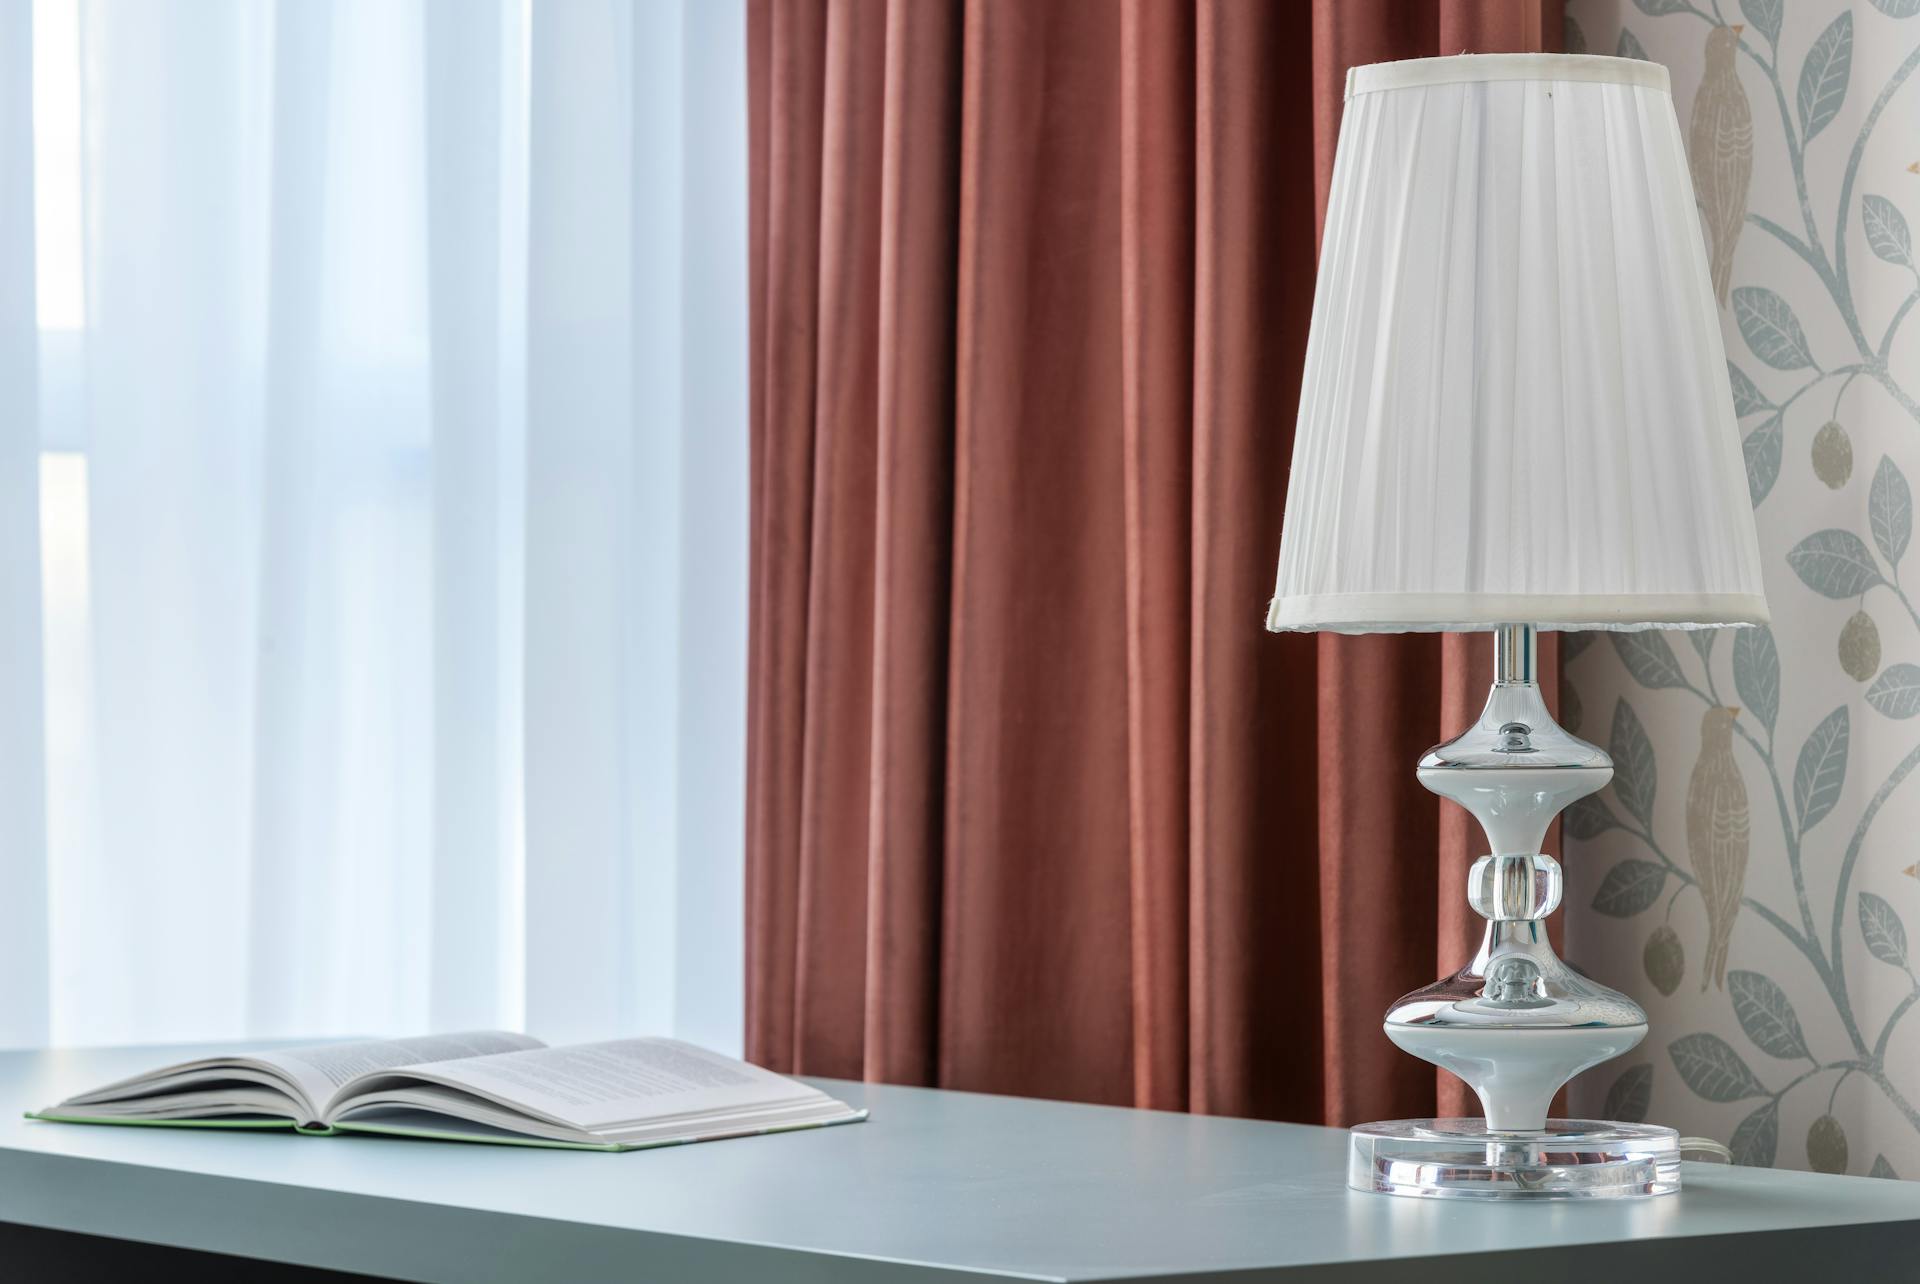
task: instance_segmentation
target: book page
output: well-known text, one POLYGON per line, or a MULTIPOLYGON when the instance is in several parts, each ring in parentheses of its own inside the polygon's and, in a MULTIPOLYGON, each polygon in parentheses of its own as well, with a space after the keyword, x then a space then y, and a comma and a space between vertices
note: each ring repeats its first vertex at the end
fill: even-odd
POLYGON ((291 1076, 311 1102, 322 1108, 344 1085, 364 1074, 375 1071, 545 1047, 541 1042, 528 1036, 500 1031, 476 1031, 388 1040, 345 1041, 271 1050, 253 1054, 253 1059, 272 1065, 291 1076))
POLYGON ((520 1104, 586 1130, 704 1112, 743 1109, 822 1097, 816 1090, 771 1072, 671 1039, 643 1038, 534 1050, 423 1067, 436 1081, 466 1087, 495 1099, 520 1104))

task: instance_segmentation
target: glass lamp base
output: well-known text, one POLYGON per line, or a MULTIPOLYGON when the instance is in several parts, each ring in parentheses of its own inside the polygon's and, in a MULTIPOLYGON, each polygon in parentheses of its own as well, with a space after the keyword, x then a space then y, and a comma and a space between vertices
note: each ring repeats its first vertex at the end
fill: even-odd
POLYGON ((1481 1118, 1403 1120, 1366 1124, 1351 1129, 1348 1184, 1354 1190, 1411 1196, 1482 1199, 1636 1198, 1677 1192, 1681 1186, 1679 1137, 1675 1130, 1659 1126, 1584 1120, 1548 1119, 1543 1132, 1491 1133, 1481 1118))

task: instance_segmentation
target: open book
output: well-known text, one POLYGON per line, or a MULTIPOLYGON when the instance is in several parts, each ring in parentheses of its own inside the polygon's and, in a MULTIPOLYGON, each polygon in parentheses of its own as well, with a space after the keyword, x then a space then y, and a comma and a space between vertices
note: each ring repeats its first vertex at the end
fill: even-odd
POLYGON ((509 1144, 624 1150, 857 1121, 867 1114, 794 1080, 672 1039, 642 1038, 553 1048, 524 1035, 488 1031, 392 1040, 337 1042, 194 1060, 165 1067, 77 1095, 28 1116, 49 1121, 201 1127, 294 1129, 312 1135, 359 1132, 509 1144))

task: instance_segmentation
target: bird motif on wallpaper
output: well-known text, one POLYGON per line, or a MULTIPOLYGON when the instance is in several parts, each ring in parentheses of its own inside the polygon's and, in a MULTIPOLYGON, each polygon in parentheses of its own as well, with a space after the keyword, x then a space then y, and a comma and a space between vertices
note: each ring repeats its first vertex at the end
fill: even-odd
POLYGON ((1709 925, 1701 988, 1705 990, 1709 976, 1722 990, 1733 925, 1739 911, 1749 857, 1750 819, 1747 793, 1733 751, 1731 739, 1737 708, 1713 707, 1703 715, 1700 753, 1692 772, 1687 797, 1687 851, 1704 900, 1709 925))
POLYGON ((1742 25, 1712 27, 1706 39, 1704 77, 1692 107, 1688 152, 1690 170, 1708 244, 1712 287, 1722 308, 1728 303, 1735 246, 1743 228, 1753 167, 1752 119, 1748 98, 1734 65, 1742 25))

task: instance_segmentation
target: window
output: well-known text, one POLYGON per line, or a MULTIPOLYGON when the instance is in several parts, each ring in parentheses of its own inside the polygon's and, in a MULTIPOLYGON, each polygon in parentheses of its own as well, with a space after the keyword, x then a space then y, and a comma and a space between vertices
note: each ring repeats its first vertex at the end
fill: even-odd
POLYGON ((47 846, 49 1039, 59 1044, 520 1025, 557 1038, 668 1031, 737 1050, 745 625, 745 114, 743 17, 737 4, 579 5, 363 0, 304 5, 33 1, 33 130, 47 846))

